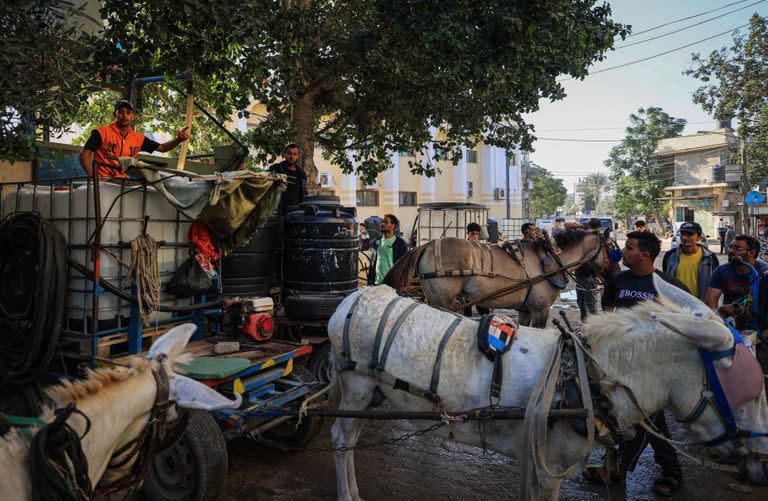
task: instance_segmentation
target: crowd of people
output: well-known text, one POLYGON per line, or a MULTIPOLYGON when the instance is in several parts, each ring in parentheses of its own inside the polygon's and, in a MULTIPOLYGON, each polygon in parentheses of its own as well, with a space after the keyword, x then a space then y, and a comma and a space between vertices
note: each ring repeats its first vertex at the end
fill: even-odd
MULTIPOLYGON (((680 244, 663 255, 661 269, 657 269, 655 263, 661 251, 661 240, 651 231, 647 231, 645 221, 636 221, 633 230, 626 235, 626 242, 621 251, 621 263, 626 269, 606 279, 600 302, 604 313, 619 308, 630 308, 643 301, 653 301, 658 295, 653 283, 653 274, 700 299, 739 329, 751 329, 760 333, 768 328, 768 265, 759 259, 761 247, 758 239, 748 235, 736 235, 732 227, 725 227, 720 235, 722 251, 727 252, 728 260, 721 264, 716 254, 709 250, 701 226, 695 222, 685 222, 680 226, 680 244)), ((586 479, 601 484, 623 481, 628 473, 634 470, 644 449, 650 444, 653 449, 655 460, 663 472, 653 485, 656 494, 670 496, 679 492, 683 479, 681 466, 675 450, 667 441, 650 435, 638 425, 634 438, 620 446, 615 453, 606 455, 606 463, 589 467, 584 474, 586 479)), ((595 277, 587 266, 576 270, 577 288, 577 302, 583 323, 591 315, 597 314, 595 277)), ((663 435, 670 436, 664 412, 660 411, 648 418, 663 435)), ((528 224, 523 227, 524 235, 536 235, 537 231, 533 225, 528 224)), ((598 231, 599 220, 594 225, 588 224, 587 231, 598 231)))

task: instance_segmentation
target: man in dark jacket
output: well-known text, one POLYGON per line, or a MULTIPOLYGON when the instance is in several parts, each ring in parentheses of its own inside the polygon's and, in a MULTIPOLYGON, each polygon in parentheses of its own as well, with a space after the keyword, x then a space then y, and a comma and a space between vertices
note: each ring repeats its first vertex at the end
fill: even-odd
POLYGON ((668 275, 674 277, 683 282, 693 295, 704 301, 712 274, 719 265, 719 261, 716 255, 705 247, 702 243, 702 227, 696 222, 686 222, 680 226, 680 245, 675 249, 666 252, 663 259, 662 269, 668 275))
POLYGON ((274 164, 269 167, 269 173, 286 175, 288 183, 287 189, 283 194, 278 209, 278 214, 281 215, 285 214, 287 207, 298 205, 302 202, 307 194, 307 177, 303 170, 298 164, 300 153, 298 145, 291 143, 286 146, 284 156, 285 160, 279 163, 274 164))
POLYGON ((386 214, 381 225, 382 232, 382 236, 374 242, 372 246, 373 252, 368 277, 368 285, 380 285, 383 281, 384 277, 398 259, 407 253, 408 247, 404 239, 397 234, 397 230, 399 223, 398 219, 392 214, 386 214))

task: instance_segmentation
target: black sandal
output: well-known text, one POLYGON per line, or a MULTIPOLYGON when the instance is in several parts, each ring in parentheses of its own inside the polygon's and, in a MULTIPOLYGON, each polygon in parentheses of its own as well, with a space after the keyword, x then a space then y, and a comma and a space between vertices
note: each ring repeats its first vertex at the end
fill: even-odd
POLYGON ((683 480, 681 475, 669 474, 663 474, 662 476, 654 481, 653 486, 654 492, 659 495, 665 497, 671 497, 679 493, 682 486, 683 480))

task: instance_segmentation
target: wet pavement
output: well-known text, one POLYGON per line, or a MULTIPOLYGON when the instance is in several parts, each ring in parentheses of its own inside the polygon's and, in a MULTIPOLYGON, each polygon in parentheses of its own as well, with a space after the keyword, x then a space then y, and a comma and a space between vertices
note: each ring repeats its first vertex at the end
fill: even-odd
MULTIPOLYGON (((506 500, 517 498, 519 477, 517 460, 432 436, 424 435, 387 445, 356 451, 356 472, 361 495, 366 500, 457 500, 461 499, 506 500)), ((222 498, 229 500, 330 500, 336 497, 335 474, 332 453, 322 450, 330 447, 330 420, 326 420, 324 427, 305 451, 286 453, 246 440, 230 442, 230 470, 222 498)), ((760 488, 741 483, 734 475, 704 468, 681 457, 685 481, 680 493, 672 499, 683 501, 768 500, 768 487, 760 488)), ((598 500, 644 500, 663 499, 653 494, 653 482, 660 473, 650 447, 644 453, 635 472, 630 473, 626 483, 609 488, 595 486, 577 478, 566 481, 561 490, 560 499, 577 501, 598 500)), ((417 429, 405 421, 371 421, 365 426, 360 443, 375 443, 417 429)), ((554 316, 562 308, 574 322, 578 320, 578 310, 567 289, 552 311, 554 316)), ((694 439, 674 419, 668 419, 674 438, 690 442, 694 439)), ((599 447, 593 454, 593 462, 597 462, 603 454, 599 447)), ((719 255, 721 262, 725 262, 725 256, 719 255)))
MULTIPOLYGON (((383 500, 438 500, 459 499, 508 500, 517 498, 519 476, 517 460, 491 453, 485 453, 480 449, 426 435, 393 444, 355 452, 357 477, 361 496, 370 501, 383 500)), ((230 443, 230 469, 223 498, 230 500, 262 499, 281 500, 331 500, 336 496, 335 473, 331 452, 316 450, 330 447, 329 428, 327 424, 305 452, 285 453, 244 440, 230 443)), ((680 492, 674 499, 684 501, 705 501, 735 500, 754 501, 768 499, 768 488, 759 488, 740 483, 733 475, 703 468, 682 459, 685 482, 680 492)), ((561 490, 560 500, 657 500, 652 489, 653 482, 659 473, 649 448, 644 453, 636 471, 630 474, 626 483, 609 488, 595 486, 576 478, 565 482, 561 490)), ((361 443, 371 443, 406 433, 415 428, 403 421, 390 422, 369 422, 361 435, 361 443)), ((676 439, 689 439, 675 422, 672 433, 676 439)), ((597 451, 593 455, 597 460, 601 453, 597 451)))

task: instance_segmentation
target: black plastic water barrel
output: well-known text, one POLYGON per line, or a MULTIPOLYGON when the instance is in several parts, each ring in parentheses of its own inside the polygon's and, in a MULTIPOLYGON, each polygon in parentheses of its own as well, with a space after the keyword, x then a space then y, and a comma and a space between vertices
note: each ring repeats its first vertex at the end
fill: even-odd
POLYGON ((278 286, 280 266, 279 255, 279 227, 277 219, 271 219, 257 227, 247 245, 237 249, 222 259, 222 291, 224 295, 233 296, 266 296, 269 290, 278 286))
POLYGON ((305 319, 320 319, 329 318, 342 298, 358 288, 358 242, 356 209, 342 207, 337 196, 306 197, 305 202, 285 215, 283 230, 283 286, 286 293, 286 312, 289 316, 305 319))

